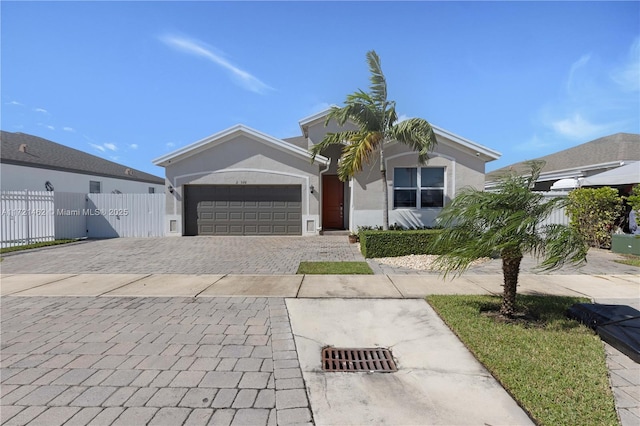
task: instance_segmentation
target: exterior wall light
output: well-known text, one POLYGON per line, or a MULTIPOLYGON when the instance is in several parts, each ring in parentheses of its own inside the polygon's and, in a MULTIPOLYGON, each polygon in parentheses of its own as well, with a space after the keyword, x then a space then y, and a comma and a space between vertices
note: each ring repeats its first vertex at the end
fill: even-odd
POLYGON ((174 189, 172 185, 169 185, 168 187, 168 191, 172 194, 174 193, 174 189))
POLYGON ((310 193, 313 194, 315 189, 314 185, 311 185, 310 188, 310 193))

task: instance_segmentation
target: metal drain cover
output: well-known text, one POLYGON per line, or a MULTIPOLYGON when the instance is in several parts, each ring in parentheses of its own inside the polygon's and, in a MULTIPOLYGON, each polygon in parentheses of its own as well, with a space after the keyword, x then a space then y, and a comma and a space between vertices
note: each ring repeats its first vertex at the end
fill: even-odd
POLYGON ((341 348, 327 347, 322 350, 322 371, 337 372, 392 372, 397 371, 390 349, 382 348, 341 348))

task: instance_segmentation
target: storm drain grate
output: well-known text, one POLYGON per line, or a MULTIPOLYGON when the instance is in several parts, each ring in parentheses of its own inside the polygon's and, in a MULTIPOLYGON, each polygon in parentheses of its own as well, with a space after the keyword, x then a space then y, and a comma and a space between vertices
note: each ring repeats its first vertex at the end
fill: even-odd
POLYGON ((341 348, 327 347, 322 350, 322 367, 323 371, 336 372, 356 372, 360 371, 373 372, 393 372, 397 370, 390 350, 382 348, 341 348))

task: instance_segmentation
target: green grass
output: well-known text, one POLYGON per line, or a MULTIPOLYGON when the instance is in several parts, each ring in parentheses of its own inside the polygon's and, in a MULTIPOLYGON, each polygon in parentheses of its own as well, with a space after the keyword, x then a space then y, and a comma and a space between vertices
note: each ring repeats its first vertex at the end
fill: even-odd
POLYGON ((57 245, 70 243, 78 240, 71 239, 63 239, 57 240, 37 243, 19 246, 9 247, 0 249, 0 254, 31 249, 57 245))
POLYGON ((298 269, 297 274, 373 274, 373 272, 366 262, 301 262, 298 269))
POLYGON ((622 255, 626 258, 625 259, 621 259, 615 260, 615 262, 627 265, 638 267, 640 267, 640 256, 630 255, 622 255))
POLYGON ((567 297, 518 295, 518 309, 528 313, 528 319, 507 323, 487 314, 500 308, 500 298, 492 296, 430 296, 426 299, 462 341, 530 415, 539 425, 618 425, 613 396, 610 388, 603 346, 599 338, 592 330, 565 316, 566 309, 573 304, 589 302, 585 299, 567 297))

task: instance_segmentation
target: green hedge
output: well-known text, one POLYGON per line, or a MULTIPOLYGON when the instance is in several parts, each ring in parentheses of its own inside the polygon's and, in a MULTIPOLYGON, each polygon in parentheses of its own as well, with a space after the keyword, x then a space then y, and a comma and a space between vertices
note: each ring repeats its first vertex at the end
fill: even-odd
POLYGON ((440 230, 420 230, 398 231, 374 231, 362 231, 358 234, 360 239, 361 251, 365 258, 394 257, 415 254, 438 254, 429 251, 429 246, 434 237, 442 231, 440 230))

